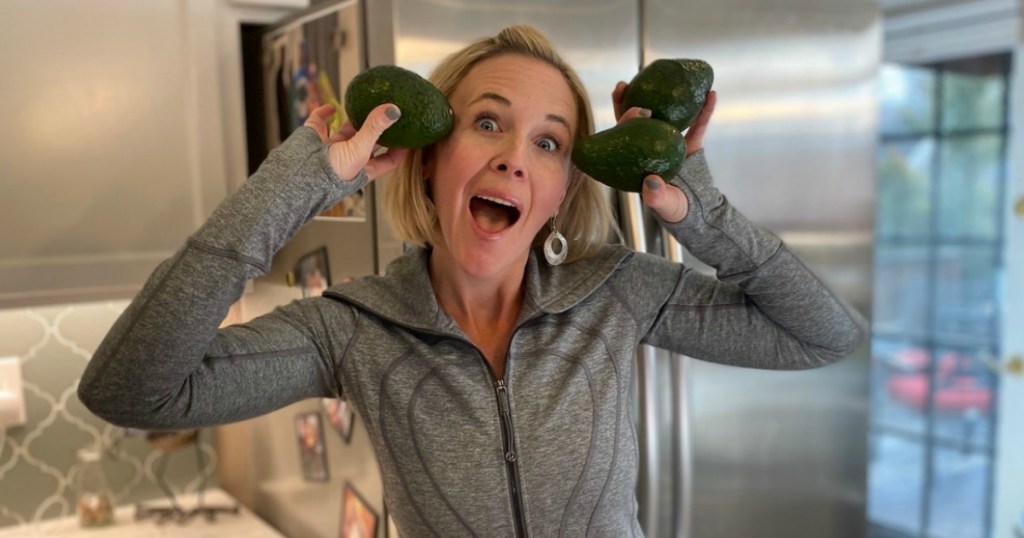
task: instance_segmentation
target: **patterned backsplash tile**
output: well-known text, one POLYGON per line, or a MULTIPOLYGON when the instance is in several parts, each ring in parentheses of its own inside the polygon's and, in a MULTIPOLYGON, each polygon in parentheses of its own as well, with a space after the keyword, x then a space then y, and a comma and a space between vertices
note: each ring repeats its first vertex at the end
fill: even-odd
MULTIPOLYGON (((0 430, 0 527, 33 524, 46 519, 74 514, 74 479, 79 467, 75 459, 78 449, 99 443, 107 449, 102 465, 117 504, 130 504, 163 497, 155 481, 162 457, 166 458, 164 477, 176 494, 196 491, 201 485, 198 456, 192 448, 166 454, 152 449, 144 437, 106 423, 85 409, 76 394, 79 379, 92 354, 116 319, 128 305, 128 301, 85 303, 22 309, 0 310, 0 357, 16 357, 21 364, 26 407, 27 425, 6 431, 0 430)), ((216 485, 215 470, 217 458, 213 450, 213 430, 204 430, 201 436, 200 446, 208 487, 216 485)))

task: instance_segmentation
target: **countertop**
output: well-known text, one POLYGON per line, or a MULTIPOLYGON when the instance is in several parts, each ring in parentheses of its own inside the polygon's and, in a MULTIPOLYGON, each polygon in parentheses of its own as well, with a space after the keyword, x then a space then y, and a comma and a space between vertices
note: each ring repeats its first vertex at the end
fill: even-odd
MULTIPOLYGON (((109 526, 94 528, 80 528, 76 516, 54 519, 28 525, 0 528, 0 538, 58 537, 67 538, 125 538, 171 536, 178 538, 284 538, 284 536, 243 506, 239 505, 230 495, 219 489, 211 489, 204 493, 204 506, 239 506, 238 513, 218 513, 214 522, 209 521, 202 515, 196 515, 182 525, 174 521, 158 524, 155 517, 139 520, 135 519, 136 510, 135 505, 118 506, 115 510, 115 523, 109 526)), ((195 494, 179 497, 179 503, 186 512, 196 505, 197 498, 195 494)), ((158 499, 144 503, 147 508, 170 505, 166 499, 158 499)))

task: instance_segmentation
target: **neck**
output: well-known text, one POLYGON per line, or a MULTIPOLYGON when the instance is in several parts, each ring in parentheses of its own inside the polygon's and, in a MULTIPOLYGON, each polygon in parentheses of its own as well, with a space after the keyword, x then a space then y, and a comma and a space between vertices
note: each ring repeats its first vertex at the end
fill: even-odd
POLYGON ((468 334, 477 334, 505 329, 509 331, 517 319, 523 301, 525 268, 528 256, 514 266, 498 274, 482 276, 468 274, 444 248, 433 248, 429 260, 430 280, 439 304, 468 334))

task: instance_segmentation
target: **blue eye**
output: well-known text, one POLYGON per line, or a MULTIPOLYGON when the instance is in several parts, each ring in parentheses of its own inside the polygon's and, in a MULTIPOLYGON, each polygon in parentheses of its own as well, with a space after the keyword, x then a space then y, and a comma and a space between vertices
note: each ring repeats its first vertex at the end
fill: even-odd
POLYGON ((538 146, 547 151, 553 152, 558 150, 560 146, 558 142, 554 139, 549 137, 545 137, 538 142, 538 146))
POLYGON ((477 121, 477 126, 486 131, 497 131, 497 124, 493 119, 489 118, 482 118, 477 121))

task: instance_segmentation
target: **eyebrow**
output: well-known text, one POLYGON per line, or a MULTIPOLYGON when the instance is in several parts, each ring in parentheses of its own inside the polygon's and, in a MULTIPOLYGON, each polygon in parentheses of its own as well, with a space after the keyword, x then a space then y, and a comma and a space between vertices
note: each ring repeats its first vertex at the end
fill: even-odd
MULTIPOLYGON (((511 106, 512 104, 509 99, 499 94, 492 92, 485 92, 469 103, 471 105, 483 100, 491 100, 505 106, 511 106)), ((547 114, 545 119, 564 125, 567 130, 572 134, 572 129, 566 119, 561 116, 554 114, 547 114)))

